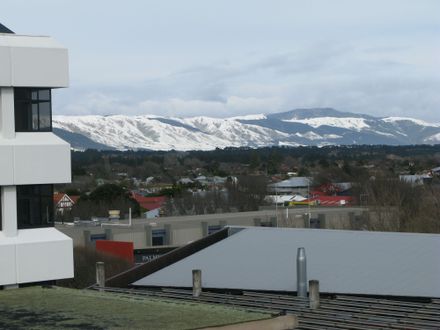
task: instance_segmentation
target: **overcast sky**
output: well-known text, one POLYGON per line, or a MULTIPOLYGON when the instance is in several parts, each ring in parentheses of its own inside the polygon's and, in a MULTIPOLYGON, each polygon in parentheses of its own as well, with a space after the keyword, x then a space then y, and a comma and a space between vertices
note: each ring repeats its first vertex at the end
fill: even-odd
POLYGON ((285 0, 188 0, 126 1, 100 0, 42 0, 36 1, 2 0, 0 22, 19 34, 51 35, 69 49, 71 87, 54 92, 54 114, 150 114, 174 116, 188 116, 203 115, 221 117, 257 113, 269 113, 307 107, 332 107, 336 109, 379 116, 405 116, 440 122, 440 0, 434 0, 285 0))

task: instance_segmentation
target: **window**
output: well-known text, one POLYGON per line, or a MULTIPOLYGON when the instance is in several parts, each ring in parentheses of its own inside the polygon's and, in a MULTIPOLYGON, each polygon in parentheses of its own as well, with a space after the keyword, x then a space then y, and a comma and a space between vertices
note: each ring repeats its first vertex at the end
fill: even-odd
POLYGON ((18 229, 33 228, 46 227, 53 226, 53 185, 21 185, 17 187, 17 211, 18 229))
POLYGON ((214 225, 212 226, 208 226, 208 235, 210 235, 222 229, 222 226, 218 225, 214 225))
POLYGON ((37 131, 47 132, 52 130, 51 105, 51 90, 46 88, 45 89, 39 88, 14 88, 15 116, 15 128, 16 132, 39 132, 37 131))
POLYGON ((162 229, 156 229, 152 231, 152 245, 155 246, 160 246, 165 244, 165 239, 166 231, 162 229))

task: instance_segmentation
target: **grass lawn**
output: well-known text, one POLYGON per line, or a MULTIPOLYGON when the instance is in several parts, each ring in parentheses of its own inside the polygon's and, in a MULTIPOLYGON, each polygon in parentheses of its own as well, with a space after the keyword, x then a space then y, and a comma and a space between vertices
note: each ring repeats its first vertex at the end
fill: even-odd
POLYGON ((251 313, 242 310, 207 304, 182 302, 153 298, 143 298, 126 295, 92 291, 58 288, 27 287, 18 289, 0 291, 0 329, 155 329, 192 329, 201 327, 225 324, 243 321, 261 319, 270 317, 270 314, 251 313))

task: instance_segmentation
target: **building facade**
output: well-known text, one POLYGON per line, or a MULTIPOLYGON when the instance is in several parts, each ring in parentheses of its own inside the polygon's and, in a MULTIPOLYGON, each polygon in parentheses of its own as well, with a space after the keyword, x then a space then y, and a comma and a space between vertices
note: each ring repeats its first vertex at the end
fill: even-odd
POLYGON ((67 50, 50 37, 16 35, 1 25, 0 32, 0 185, 1 191, 0 208, 0 286, 13 287, 23 283, 38 282, 73 277, 73 261, 72 240, 54 228, 53 215, 53 184, 71 182, 70 145, 52 133, 52 88, 68 87, 68 57, 67 50))

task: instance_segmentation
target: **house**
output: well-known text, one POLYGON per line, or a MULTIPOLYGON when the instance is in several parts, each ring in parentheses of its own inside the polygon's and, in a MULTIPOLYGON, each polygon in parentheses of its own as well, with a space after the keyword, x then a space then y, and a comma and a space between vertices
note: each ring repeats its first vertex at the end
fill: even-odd
POLYGON ((427 174, 421 174, 423 175, 418 174, 416 175, 400 175, 399 178, 402 181, 406 183, 408 183, 414 186, 418 185, 422 185, 431 181, 432 180, 432 176, 427 174))
POLYGON ((323 184, 315 188, 316 189, 311 192, 312 197, 314 195, 324 195, 328 196, 343 195, 348 195, 352 187, 352 183, 348 182, 342 182, 338 183, 329 183, 323 184))
POLYGON ((161 209, 166 200, 166 196, 159 196, 149 197, 143 196, 143 195, 136 192, 132 192, 131 197, 136 200, 139 204, 146 218, 152 218, 159 217, 161 209))
POLYGON ((312 182, 311 178, 305 177, 293 177, 276 183, 268 184, 268 191, 272 193, 279 194, 287 194, 294 195, 299 194, 297 195, 308 196, 309 192, 312 182))
POLYGON ((431 168, 431 173, 434 175, 439 176, 440 174, 440 167, 436 167, 432 169, 431 168))
POLYGON ((354 202, 354 198, 351 196, 343 196, 345 195, 339 196, 338 196, 317 195, 312 198, 313 204, 319 206, 323 207, 340 206, 351 206, 354 202))
POLYGON ((179 184, 186 185, 190 185, 194 183, 194 181, 189 178, 185 177, 186 178, 182 178, 177 181, 179 184))
POLYGON ((349 195, 352 185, 350 182, 343 182, 341 183, 329 183, 321 185, 314 190, 310 192, 312 204, 319 206, 351 206, 354 202, 354 198, 349 195))
POLYGON ((68 87, 68 51, 51 37, 17 35, 0 24, 0 181, 1 196, 0 247, 0 286, 13 288, 23 283, 47 281, 73 277, 73 257, 72 240, 54 228, 53 184, 71 182, 70 145, 52 133, 52 88, 68 87))
POLYGON ((269 203, 273 204, 282 205, 287 205, 285 204, 293 205, 298 202, 303 202, 308 200, 304 197, 300 195, 267 195, 264 200, 269 203))
POLYGON ((56 213, 62 214, 66 211, 70 211, 73 206, 74 205, 75 205, 78 200, 80 196, 76 196, 74 195, 70 196, 65 193, 59 192, 55 193, 54 192, 53 198, 55 210, 56 213))

